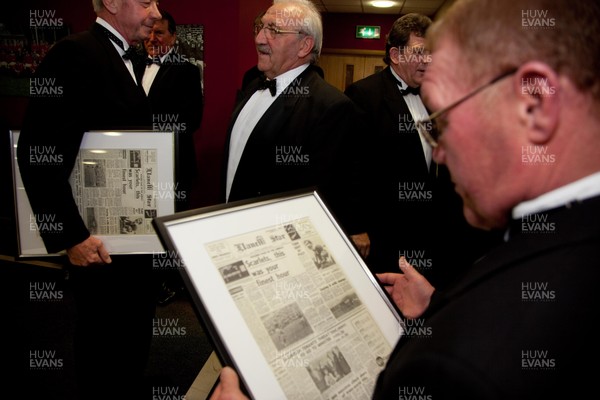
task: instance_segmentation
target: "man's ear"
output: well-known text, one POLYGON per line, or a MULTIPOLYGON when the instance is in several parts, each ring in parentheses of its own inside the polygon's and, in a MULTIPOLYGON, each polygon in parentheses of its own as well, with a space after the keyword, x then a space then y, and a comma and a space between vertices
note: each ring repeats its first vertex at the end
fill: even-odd
POLYGON ((303 39, 302 37, 302 42, 300 48, 298 52, 298 56, 299 58, 303 58, 309 55, 312 51, 314 47, 315 42, 313 37, 311 36, 305 35, 303 39))
POLYGON ((104 7, 109 13, 114 15, 117 12, 120 7, 121 0, 102 0, 103 2, 104 7))
POLYGON ((390 59, 393 64, 397 65, 399 62, 400 51, 398 47, 391 47, 389 51, 389 55, 390 59))
POLYGON ((526 125, 528 132, 528 138, 531 143, 542 144, 549 142, 558 124, 558 120, 560 97, 560 89, 558 76, 554 70, 545 63, 533 61, 523 64, 517 71, 513 79, 513 84, 518 104, 518 114, 519 122, 526 125))

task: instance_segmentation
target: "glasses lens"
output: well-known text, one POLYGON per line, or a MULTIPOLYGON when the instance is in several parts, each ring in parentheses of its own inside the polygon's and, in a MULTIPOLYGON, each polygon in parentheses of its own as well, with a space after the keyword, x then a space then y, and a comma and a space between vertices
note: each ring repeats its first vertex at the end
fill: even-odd
POLYGON ((275 32, 276 32, 274 28, 269 27, 265 27, 265 34, 267 38, 271 40, 275 38, 275 32))

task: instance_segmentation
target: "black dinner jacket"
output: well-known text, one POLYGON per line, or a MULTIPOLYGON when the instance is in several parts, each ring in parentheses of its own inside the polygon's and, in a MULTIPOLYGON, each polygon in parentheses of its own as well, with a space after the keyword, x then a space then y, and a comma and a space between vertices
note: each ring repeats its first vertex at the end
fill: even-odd
POLYGON ((434 399, 528 399, 587 398, 597 387, 597 363, 599 352, 596 329, 591 328, 600 316, 597 298, 597 287, 600 275, 600 196, 512 222, 508 241, 492 251, 473 266, 459 284, 439 295, 432 303, 425 318, 424 330, 400 340, 378 381, 374 399, 398 398, 399 389, 418 390, 434 399))
POLYGON ((151 107, 153 114, 157 112, 166 113, 179 114, 181 119, 177 120, 186 123, 186 132, 193 132, 199 128, 202 120, 203 108, 203 101, 201 79, 201 73, 198 67, 187 61, 169 61, 168 58, 160 67, 150 88, 148 95, 151 101, 151 107))
POLYGON ((165 59, 158 70, 148 93, 153 121, 153 129, 159 130, 176 128, 176 159, 175 174, 178 185, 177 189, 180 194, 176 202, 176 211, 181 211, 189 206, 189 197, 197 170, 194 135, 200 126, 203 113, 203 97, 201 79, 201 73, 198 67, 185 60, 184 56, 172 52, 165 59))
MULTIPOLYGON (((250 136, 245 147, 233 181, 229 201, 239 200, 311 187, 317 187, 334 213, 341 221, 344 228, 351 234, 365 231, 361 205, 363 192, 360 187, 362 183, 360 178, 358 149, 357 111, 352 101, 337 89, 325 82, 314 67, 310 66, 301 73, 275 101, 260 119, 250 136), (292 149, 304 158, 298 163, 286 163, 282 158, 292 149)), ((231 130, 241 110, 258 87, 259 80, 255 79, 248 86, 234 110, 228 133, 224 161, 223 201, 225 199, 225 185, 231 130)))
POLYGON ((432 168, 428 169, 420 138, 407 105, 398 88, 398 82, 391 71, 389 66, 381 71, 349 85, 345 92, 357 105, 362 112, 363 130, 369 134, 365 149, 370 181, 369 194, 370 221, 368 232, 371 237, 371 254, 366 262, 374 272, 398 271, 398 255, 403 254, 429 279, 436 285, 442 284, 433 274, 443 270, 439 266, 436 235, 445 236, 439 231, 451 223, 440 217, 440 209, 450 208, 462 219, 462 212, 459 199, 454 195, 447 169, 432 162, 432 168), (414 260, 410 256, 421 252, 423 260, 414 260), (412 194, 423 197, 411 198, 412 194), (419 262, 426 267, 420 268, 419 262))
POLYGON ((407 188, 422 187, 422 192, 431 192, 434 179, 429 173, 419 136, 412 126, 412 118, 408 107, 397 86, 397 83, 389 67, 378 73, 371 75, 348 86, 344 93, 355 102, 361 112, 362 129, 368 135, 363 147, 370 179, 368 188, 370 217, 368 231, 372 241, 372 252, 366 263, 376 266, 376 271, 382 272, 381 264, 389 266, 388 270, 397 271, 398 249, 402 246, 406 249, 421 248, 427 243, 425 238, 427 231, 423 228, 433 223, 433 201, 400 201, 400 188, 402 184, 407 188))
POLYGON ((470 227, 463 217, 461 198, 455 193, 447 168, 432 161, 428 170, 420 137, 406 102, 400 92, 396 78, 392 75, 391 68, 387 67, 381 71, 349 85, 345 92, 357 105, 361 112, 362 130, 369 134, 364 145, 370 185, 368 189, 370 214, 368 231, 372 240, 372 250, 367 262, 375 272, 397 271, 399 254, 404 254, 436 286, 444 285, 483 253, 496 238, 470 227), (460 255, 451 263, 446 248, 452 248, 460 255), (425 256, 418 260, 411 260, 410 256, 423 251, 425 256))
POLYGON ((112 43, 102 31, 98 24, 94 24, 89 31, 72 35, 56 43, 49 51, 36 71, 32 85, 41 86, 40 95, 30 96, 18 144, 18 161, 25 188, 34 214, 53 219, 55 223, 51 232, 41 232, 47 251, 51 253, 60 251, 83 241, 89 236, 89 232, 83 223, 72 195, 68 180, 76 158, 84 132, 90 130, 119 129, 148 129, 151 125, 151 113, 149 103, 143 89, 137 85, 112 43), (54 154, 54 163, 33 163, 30 155, 35 151, 54 154))
POLYGON ((351 84, 344 93, 354 101, 362 112, 366 127, 369 133, 374 150, 377 154, 373 157, 379 160, 383 169, 378 171, 386 176, 397 180, 406 178, 427 180, 430 176, 419 136, 412 123, 412 117, 406 103, 397 86, 397 82, 389 66, 383 70, 351 84), (392 148, 380 146, 382 141, 395 146, 392 148))

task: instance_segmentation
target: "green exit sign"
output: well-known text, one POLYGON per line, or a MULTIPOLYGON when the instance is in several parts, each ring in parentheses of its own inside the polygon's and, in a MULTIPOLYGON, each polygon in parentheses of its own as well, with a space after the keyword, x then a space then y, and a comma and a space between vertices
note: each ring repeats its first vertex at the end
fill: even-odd
POLYGON ((379 39, 380 37, 380 26, 362 26, 360 25, 356 27, 356 38, 363 39, 379 39))

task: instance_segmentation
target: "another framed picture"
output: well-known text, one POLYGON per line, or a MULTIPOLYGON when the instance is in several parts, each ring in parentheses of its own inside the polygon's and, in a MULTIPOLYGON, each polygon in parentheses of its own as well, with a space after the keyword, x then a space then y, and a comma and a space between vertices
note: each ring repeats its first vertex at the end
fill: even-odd
POLYGON ((302 191, 189 211, 156 218, 154 222, 157 232, 169 256, 176 259, 195 306, 223 364, 233 366, 239 373, 243 388, 250 397, 258 399, 307 399, 370 398, 378 375, 403 332, 400 314, 361 258, 316 191, 302 191))
MULTIPOLYGON (((170 132, 132 131, 91 131, 84 134, 78 157, 70 177, 71 188, 83 220, 91 234, 100 237, 110 254, 165 253, 161 243, 154 230, 152 222, 155 217, 174 213, 176 186, 174 182, 174 134, 170 132)), ((50 224, 54 221, 41 221, 34 215, 22 181, 17 158, 18 131, 11 131, 13 176, 19 257, 35 257, 56 255, 47 252, 39 232, 39 223, 50 224)), ((43 157, 53 157, 52 153, 43 157)))

